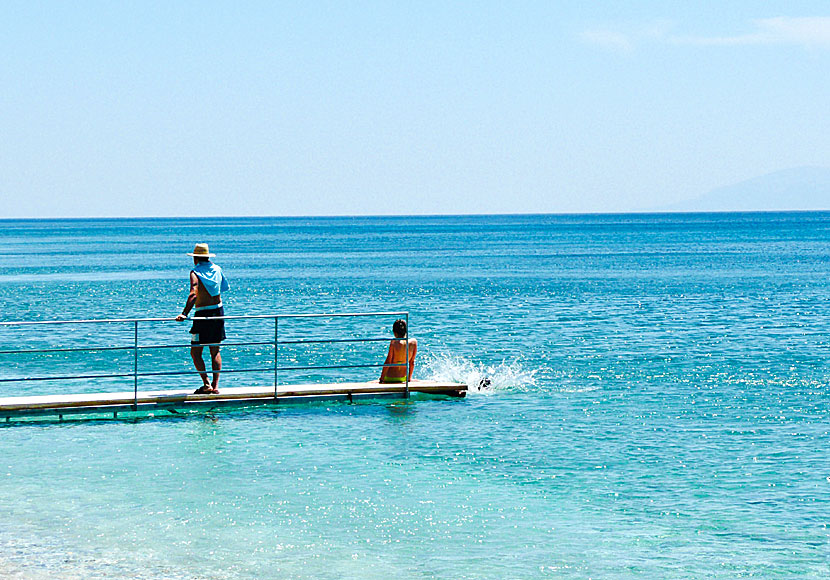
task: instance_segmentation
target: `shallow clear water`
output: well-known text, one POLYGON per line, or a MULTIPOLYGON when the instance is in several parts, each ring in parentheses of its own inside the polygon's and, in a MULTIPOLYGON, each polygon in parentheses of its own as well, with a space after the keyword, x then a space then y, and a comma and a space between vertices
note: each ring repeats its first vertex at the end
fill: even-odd
MULTIPOLYGON (((574 578, 826 578, 830 573, 830 353, 830 213, 773 214, 284 219, 0 221, 0 274, 3 320, 175 316, 184 302, 192 244, 207 240, 233 283, 225 300, 227 314, 383 310, 407 310, 420 350, 416 376, 470 381, 489 376, 494 388, 460 400, 422 399, 233 410, 179 417, 13 424, 0 429, 0 567, 11 578, 574 578)), ((111 369, 131 362, 131 354, 0 356, 0 378, 111 369)), ((132 329, 108 324, 97 329, 1 330, 3 344, 21 348, 119 343, 132 338, 132 329)), ((389 318, 344 327, 334 324, 285 326, 280 336, 388 335, 389 318)), ((122 379, 81 382, 0 383, 0 395, 110 389, 127 385, 122 379)), ((329 352, 295 352, 296 360, 377 360, 383 344, 329 352)), ((263 348, 225 348, 228 369, 267 364, 273 354, 263 348)), ((187 323, 160 323, 140 329, 147 343, 186 340, 187 323)), ((186 351, 142 354, 141 367, 189 370, 186 351)), ((228 327, 232 339, 270 335, 273 327, 238 322, 228 327)), ((193 378, 143 378, 146 388, 180 388, 193 378)), ((223 376, 225 385, 267 381, 268 373, 223 376)), ((280 379, 331 379, 329 374, 311 371, 280 379)), ((375 377, 372 369, 341 373, 338 378, 375 377)))

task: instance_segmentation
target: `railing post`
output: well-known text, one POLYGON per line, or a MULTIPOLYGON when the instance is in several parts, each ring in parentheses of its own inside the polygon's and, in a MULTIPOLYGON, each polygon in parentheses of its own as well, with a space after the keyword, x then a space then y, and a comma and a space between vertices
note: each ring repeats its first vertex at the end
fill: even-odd
POLYGON ((134 405, 133 403, 134 410, 137 410, 137 405, 138 373, 138 320, 134 320, 134 349, 133 347, 134 354, 134 405))
POLYGON ((410 378, 409 371, 410 367, 409 356, 409 330, 408 313, 409 312, 405 313, 406 333, 406 340, 405 347, 406 345, 405 371, 406 381, 405 394, 405 398, 409 399, 409 384, 410 378))
POLYGON ((278 316, 275 316, 274 319, 274 399, 276 403, 278 396, 278 316))

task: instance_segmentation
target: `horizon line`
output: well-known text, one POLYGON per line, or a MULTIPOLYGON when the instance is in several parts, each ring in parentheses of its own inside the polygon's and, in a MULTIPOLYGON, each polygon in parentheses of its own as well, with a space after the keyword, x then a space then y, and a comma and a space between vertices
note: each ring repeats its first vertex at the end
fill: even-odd
POLYGON ((523 216, 611 216, 634 215, 696 215, 729 214, 772 214, 795 213, 830 213, 830 206, 824 209, 788 209, 772 210, 768 209, 748 210, 640 210, 599 212, 594 211, 582 212, 525 212, 483 213, 443 213, 421 214, 315 214, 267 215, 184 215, 162 216, 64 216, 0 217, 0 221, 36 221, 125 220, 189 220, 212 219, 281 219, 384 218, 429 218, 452 217, 500 217, 523 216))

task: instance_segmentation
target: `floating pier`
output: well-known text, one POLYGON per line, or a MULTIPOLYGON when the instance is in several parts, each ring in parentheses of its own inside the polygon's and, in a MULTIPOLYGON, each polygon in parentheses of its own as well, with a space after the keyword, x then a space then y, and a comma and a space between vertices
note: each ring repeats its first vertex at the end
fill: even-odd
POLYGON ((219 394, 195 394, 190 390, 168 390, 139 392, 137 398, 134 392, 96 393, 10 397, 0 398, 0 418, 6 419, 47 415, 61 417, 72 414, 112 414, 115 418, 119 412, 150 412, 165 410, 173 412, 196 409, 206 410, 227 406, 248 406, 321 401, 339 401, 350 402, 354 400, 386 398, 401 399, 415 393, 461 397, 466 396, 467 386, 459 383, 414 380, 409 383, 408 393, 405 384, 381 384, 377 382, 316 384, 280 385, 275 393, 273 386, 263 387, 231 387, 221 389, 219 394))
POLYGON ((169 318, 112 319, 0 322, 0 328, 35 329, 56 326, 85 327, 89 325, 126 325, 132 340, 125 344, 84 345, 80 346, 48 345, 44 348, 0 349, 0 355, 17 357, 121 351, 131 353, 129 368, 122 367, 103 373, 94 366, 87 373, 0 377, 0 384, 50 381, 64 390, 71 380, 95 381, 105 379, 132 380, 132 391, 0 397, 0 418, 9 421, 13 418, 49 415, 62 419, 64 415, 86 414, 91 415, 145 412, 164 410, 174 413, 186 410, 217 408, 230 405, 247 406, 328 400, 352 401, 356 399, 408 398, 412 393, 461 397, 466 396, 467 384, 424 380, 411 380, 403 383, 355 382, 283 384, 278 380, 281 374, 302 371, 329 371, 337 369, 352 371, 382 367, 402 367, 409 373, 408 363, 363 362, 345 359, 340 364, 303 362, 291 357, 289 365, 280 364, 280 347, 304 348, 309 346, 387 342, 392 339, 406 341, 406 360, 409 360, 409 336, 401 337, 356 336, 353 329, 344 329, 346 335, 337 337, 307 336, 286 340, 280 337, 280 330, 288 322, 301 319, 352 321, 368 317, 403 317, 408 324, 408 312, 365 312, 357 313, 246 315, 216 317, 228 320, 271 324, 273 340, 236 341, 222 344, 223 348, 255 347, 273 349, 273 358, 268 365, 251 368, 223 368, 222 373, 268 373, 274 377, 270 386, 222 387, 219 394, 195 394, 191 389, 141 390, 141 379, 199 374, 195 371, 141 369, 141 354, 172 349, 189 349, 192 345, 178 343, 166 344, 146 343, 140 339, 139 324, 146 326, 174 322, 169 318))

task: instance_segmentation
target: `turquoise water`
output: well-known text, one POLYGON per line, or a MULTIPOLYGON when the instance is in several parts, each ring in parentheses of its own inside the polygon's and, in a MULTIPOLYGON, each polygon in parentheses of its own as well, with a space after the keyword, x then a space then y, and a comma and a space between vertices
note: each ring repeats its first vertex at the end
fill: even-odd
MULTIPOLYGON (((407 310, 420 347, 416 377, 464 380, 492 377, 494 387, 461 400, 426 399, 245 409, 177 417, 20 424, 0 427, 0 568, 11 578, 716 578, 827 578, 830 573, 830 352, 830 213, 771 214, 283 219, 0 221, 0 271, 4 320, 175 316, 185 300, 189 252, 196 241, 208 241, 233 284, 225 300, 227 314, 386 310, 407 310)), ((0 378, 113 368, 131 361, 132 353, 90 355, 0 356, 0 378)), ((108 325, 22 332, 3 328, 3 342, 18 347, 107 345, 130 339, 133 329, 108 325)), ((83 382, 0 383, 0 395, 110 389, 127 384, 113 379, 83 382)), ((346 326, 300 323, 284 328, 286 337, 388 333, 389 318, 346 326)), ((297 361, 375 360, 383 344, 328 352, 299 351, 285 355, 297 361)), ((224 349, 228 369, 267 364, 273 353, 261 348, 224 349)), ((158 323, 140 329, 147 343, 186 340, 187 323, 158 323)), ((184 351, 142 354, 141 368, 189 369, 184 351)), ((274 329, 240 322, 228 326, 231 339, 266 336, 274 329)), ((192 377, 145 378, 147 389, 192 385, 192 377)), ((225 385, 267 381, 267 372, 223 376, 225 385)), ((373 379, 375 370, 360 369, 336 377, 373 379)), ((326 373, 309 371, 292 378, 330 379, 326 373)))

